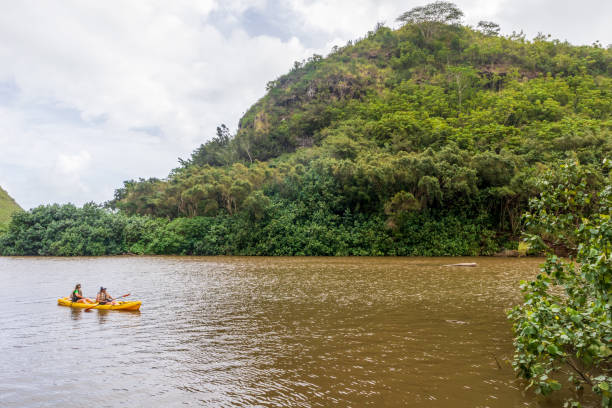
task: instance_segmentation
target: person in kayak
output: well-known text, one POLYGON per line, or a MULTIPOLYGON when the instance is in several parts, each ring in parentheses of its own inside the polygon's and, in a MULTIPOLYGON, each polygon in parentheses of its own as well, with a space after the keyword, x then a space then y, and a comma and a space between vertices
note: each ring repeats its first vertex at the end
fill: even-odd
POLYGON ((83 297, 81 289, 81 285, 79 282, 75 287, 70 296, 70 298, 72 302, 81 303, 94 303, 91 299, 83 297))
POLYGON ((96 298, 96 303, 98 303, 101 305, 117 305, 118 303, 111 295, 106 292, 106 288, 100 286, 100 290, 96 298))

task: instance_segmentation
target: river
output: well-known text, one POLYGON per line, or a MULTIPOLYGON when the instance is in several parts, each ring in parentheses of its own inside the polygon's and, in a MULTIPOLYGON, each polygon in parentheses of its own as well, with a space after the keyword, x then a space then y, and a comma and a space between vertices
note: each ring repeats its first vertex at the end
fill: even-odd
POLYGON ((512 354, 510 326, 504 312, 520 300, 518 281, 534 277, 542 259, 464 258, 328 258, 162 257, 36 258, 0 258, 0 407, 117 406, 173 407, 178 406, 233 407, 510 407, 560 406, 559 400, 542 399, 524 391, 509 364, 512 354), (82 311, 56 305, 56 298, 67 295, 77 282, 82 283, 85 295, 93 297, 101 284, 115 297, 128 292, 144 302, 140 312, 82 311), (475 268, 444 267, 454 262, 478 262, 475 268))

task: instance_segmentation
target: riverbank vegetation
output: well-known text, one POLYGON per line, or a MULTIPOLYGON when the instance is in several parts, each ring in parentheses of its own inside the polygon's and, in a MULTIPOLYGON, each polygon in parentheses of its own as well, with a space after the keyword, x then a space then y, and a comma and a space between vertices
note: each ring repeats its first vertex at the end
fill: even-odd
POLYGON ((515 249, 521 229, 521 218, 529 199, 541 191, 535 178, 569 155, 585 165, 597 166, 612 152, 612 51, 596 43, 590 46, 575 46, 540 35, 530 41, 521 32, 501 37, 497 24, 483 21, 475 28, 460 24, 462 13, 452 3, 439 2, 402 13, 400 29, 393 30, 380 23, 363 38, 334 49, 326 58, 318 55, 294 64, 290 72, 268 83, 266 95, 246 112, 234 134, 222 124, 214 137, 179 163, 166 179, 127 180, 105 207, 43 206, 14 218, 8 232, 0 240, 0 253, 60 255, 132 253, 166 254, 333 255, 489 255, 504 247, 515 249))
POLYGON ((515 352, 513 365, 518 374, 538 393, 546 395, 565 386, 574 391, 577 399, 567 401, 566 406, 580 406, 578 400, 584 388, 588 387, 601 396, 602 406, 612 407, 612 257, 612 179, 611 175, 612 163, 605 161, 601 173, 571 161, 545 173, 540 182, 542 193, 530 203, 531 212, 526 215, 527 237, 532 246, 549 251, 558 246, 567 248, 572 257, 564 259, 551 254, 535 280, 521 283, 525 302, 508 313, 513 322, 515 352))

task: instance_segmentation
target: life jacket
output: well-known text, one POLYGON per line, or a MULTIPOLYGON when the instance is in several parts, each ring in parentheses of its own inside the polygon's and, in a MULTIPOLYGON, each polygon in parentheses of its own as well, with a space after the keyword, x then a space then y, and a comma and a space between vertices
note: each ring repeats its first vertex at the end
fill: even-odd
POLYGON ((82 293, 80 289, 76 289, 72 292, 71 296, 71 300, 72 302, 76 302, 81 298, 78 296, 82 296, 82 293))

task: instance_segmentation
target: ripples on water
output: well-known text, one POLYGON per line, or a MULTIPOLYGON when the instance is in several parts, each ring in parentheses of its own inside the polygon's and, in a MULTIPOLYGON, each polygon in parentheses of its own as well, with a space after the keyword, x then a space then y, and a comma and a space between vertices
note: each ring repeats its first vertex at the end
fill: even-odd
POLYGON ((444 264, 474 259, 420 258, 230 258, 118 257, 114 258, 0 258, 0 407, 51 407, 95 404, 99 407, 136 406, 159 407, 185 406, 344 407, 378 406, 443 407, 504 407, 557 405, 559 401, 538 401, 530 393, 523 394, 507 361, 511 356, 511 338, 504 311, 519 300, 517 281, 534 276, 541 259, 476 259, 478 268, 447 268, 444 264), (144 302, 140 312, 86 311, 56 306, 56 298, 68 294, 76 282, 81 282, 86 296, 95 296, 96 289, 104 284, 115 297, 128 292, 144 302))

